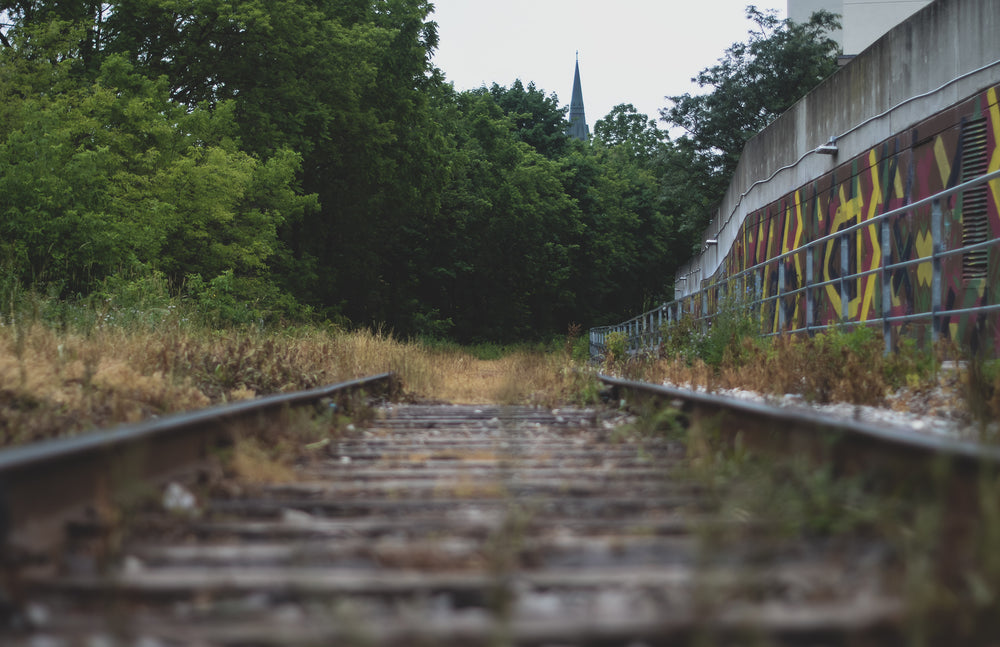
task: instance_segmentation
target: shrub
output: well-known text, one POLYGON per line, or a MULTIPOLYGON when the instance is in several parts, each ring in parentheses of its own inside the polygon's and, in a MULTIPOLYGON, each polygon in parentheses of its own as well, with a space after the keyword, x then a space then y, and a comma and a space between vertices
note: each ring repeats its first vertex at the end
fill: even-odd
POLYGON ((683 317, 679 321, 666 323, 661 329, 663 340, 663 353, 665 357, 681 359, 691 366, 696 360, 700 360, 717 371, 728 357, 729 362, 741 362, 743 357, 744 339, 757 339, 761 330, 750 306, 743 299, 733 298, 725 301, 707 324, 693 317, 683 317))
POLYGON ((625 359, 627 355, 627 337, 625 333, 619 331, 615 331, 608 334, 605 340, 606 360, 610 362, 619 361, 625 359))
POLYGON ((589 362, 591 358, 590 353, 590 337, 582 336, 576 339, 572 342, 571 353, 571 359, 575 362, 582 364, 589 362))
POLYGON ((915 387, 928 381, 930 377, 934 375, 938 367, 938 362, 932 350, 919 348, 915 339, 909 338, 900 339, 899 347, 885 359, 883 373, 890 388, 915 387))
POLYGON ((288 319, 307 322, 312 313, 288 294, 266 279, 249 277, 236 277, 232 270, 227 270, 207 282, 198 274, 188 275, 185 284, 185 291, 195 302, 198 316, 203 324, 212 328, 253 325, 258 327, 279 322, 288 319))
POLYGON ((692 317, 684 317, 679 320, 666 323, 661 327, 662 345, 661 351, 664 357, 672 359, 678 359, 690 365, 701 356, 705 338, 701 323, 692 317))

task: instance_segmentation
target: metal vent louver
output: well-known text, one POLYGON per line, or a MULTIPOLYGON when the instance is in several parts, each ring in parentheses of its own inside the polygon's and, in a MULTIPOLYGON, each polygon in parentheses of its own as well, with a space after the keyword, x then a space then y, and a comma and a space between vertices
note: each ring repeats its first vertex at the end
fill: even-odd
MULTIPOLYGON (((969 181, 986 173, 988 168, 986 118, 982 118, 966 121, 962 126, 962 137, 961 182, 969 181)), ((963 247, 985 242, 989 239, 989 231, 987 207, 988 194, 986 183, 965 191, 962 200, 962 239, 963 247)), ((978 249, 965 252, 963 256, 963 279, 978 279, 987 277, 989 253, 987 249, 978 249)))

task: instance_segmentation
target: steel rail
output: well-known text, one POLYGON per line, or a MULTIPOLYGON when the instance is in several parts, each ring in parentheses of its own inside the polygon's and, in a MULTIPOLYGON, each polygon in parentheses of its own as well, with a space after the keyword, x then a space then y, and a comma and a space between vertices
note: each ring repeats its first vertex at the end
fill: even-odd
POLYGON ((294 393, 281 394, 152 419, 103 431, 96 431, 72 437, 41 442, 0 451, 0 538, 8 560, 13 555, 44 555, 64 543, 66 524, 74 520, 100 520, 101 515, 112 510, 122 497, 150 492, 154 487, 204 466, 213 453, 228 444, 231 431, 236 425, 265 422, 284 410, 365 391, 369 393, 392 393, 398 382, 392 372, 377 375, 294 393))
POLYGON ((101 569, 90 553, 75 552, 62 571, 28 572, 22 580, 25 632, 0 635, 23 639, 24 647, 44 641, 247 645, 516 645, 520 647, 690 643, 704 637, 731 644, 755 638, 774 644, 900 644, 903 633, 902 601, 888 586, 897 575, 881 544, 858 533, 845 543, 803 537, 793 545, 775 540, 764 517, 730 516, 719 493, 690 471, 682 444, 667 437, 639 437, 627 431, 624 412, 506 405, 398 405, 386 406, 367 429, 341 435, 298 472, 303 481, 272 485, 241 483, 200 496, 199 513, 177 517, 160 506, 147 507, 101 569), (586 454, 583 461, 569 462, 553 452, 559 446, 586 454), (451 447, 434 458, 428 455, 429 439, 451 447))
POLYGON ((799 452, 832 461, 837 468, 849 465, 853 468, 885 470, 895 475, 911 477, 949 465, 952 474, 966 478, 975 478, 983 469, 1000 470, 1000 448, 936 435, 918 433, 898 427, 881 426, 810 411, 792 409, 705 393, 600 375, 597 379, 613 389, 616 398, 629 393, 638 403, 644 399, 670 403, 694 421, 712 421, 721 437, 733 442, 737 437, 743 446, 786 454, 799 452))

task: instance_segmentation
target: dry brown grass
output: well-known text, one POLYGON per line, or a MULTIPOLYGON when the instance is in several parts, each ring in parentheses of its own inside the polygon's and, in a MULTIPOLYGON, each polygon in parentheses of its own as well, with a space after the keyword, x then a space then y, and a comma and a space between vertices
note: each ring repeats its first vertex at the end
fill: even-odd
POLYGON ((913 389, 932 388, 939 380, 934 366, 955 353, 954 349, 941 347, 930 357, 910 348, 885 357, 881 339, 868 331, 858 330, 847 333, 838 331, 813 337, 784 336, 763 340, 751 337, 735 338, 729 342, 717 366, 709 366, 704 361, 677 356, 642 360, 614 368, 630 377, 656 382, 666 381, 691 388, 703 387, 710 391, 721 389, 745 389, 768 395, 800 394, 810 401, 819 403, 840 402, 863 405, 882 405, 889 394, 902 387, 913 389))
POLYGON ((482 360, 458 349, 435 350, 416 343, 405 343, 383 333, 370 331, 346 332, 317 328, 294 329, 270 334, 248 331, 207 332, 171 323, 152 328, 96 327, 84 333, 58 332, 40 323, 0 326, 0 444, 9 445, 75 433, 85 429, 136 421, 146 417, 276 393, 304 389, 389 371, 399 374, 409 397, 460 403, 528 403, 554 405, 568 397, 576 386, 566 358, 530 352, 516 352, 496 360, 482 360))
POLYGON ((477 359, 465 353, 453 351, 434 356, 435 374, 440 380, 432 391, 434 397, 450 402, 474 404, 483 403, 555 405, 566 400, 573 390, 572 378, 568 370, 568 360, 560 356, 543 354, 539 352, 517 351, 496 360, 485 360, 477 359))

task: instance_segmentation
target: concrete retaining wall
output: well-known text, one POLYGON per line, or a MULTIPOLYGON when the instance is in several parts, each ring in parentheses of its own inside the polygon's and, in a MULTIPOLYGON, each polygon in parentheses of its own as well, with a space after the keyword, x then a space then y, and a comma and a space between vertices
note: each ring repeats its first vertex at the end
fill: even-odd
POLYGON ((713 276, 732 247, 746 215, 813 181, 844 161, 852 159, 893 136, 1000 81, 1000 3, 995 0, 936 0, 890 31, 838 71, 747 143, 728 189, 713 220, 704 233, 704 239, 719 241, 678 271, 675 281, 675 296, 679 298, 695 292, 703 282, 713 276), (834 138, 839 152, 834 156, 818 154, 815 149, 834 138))

